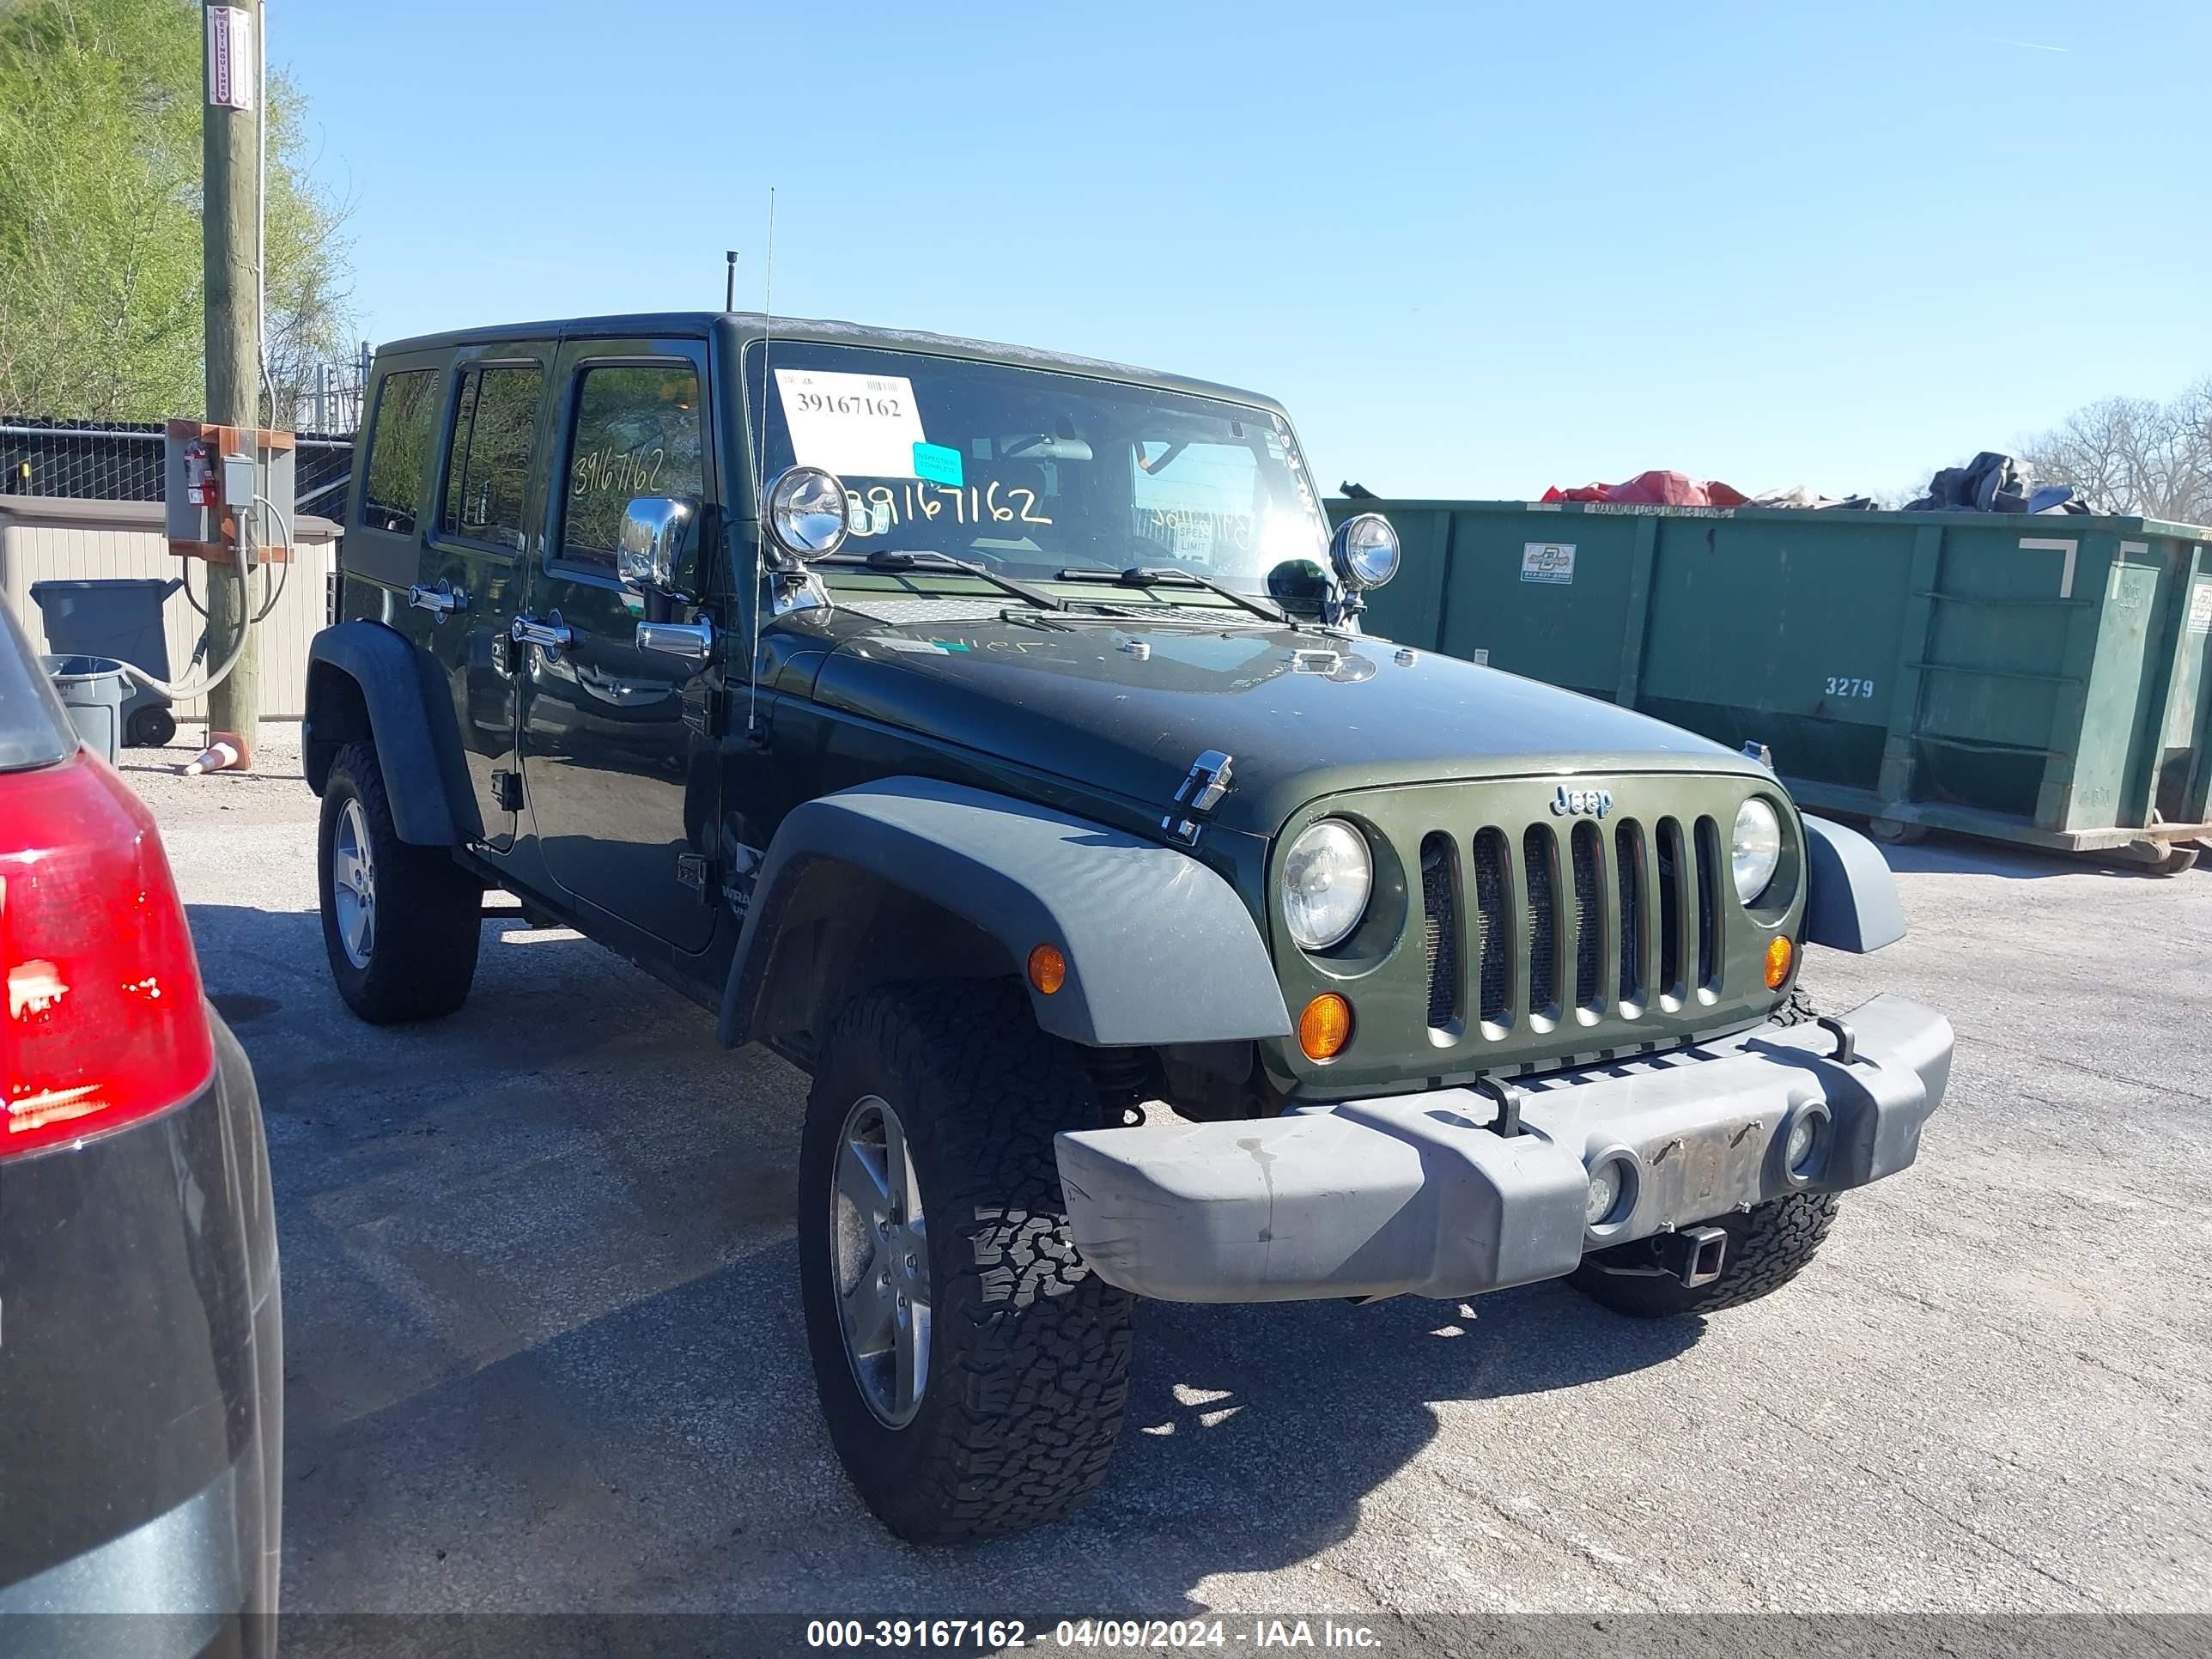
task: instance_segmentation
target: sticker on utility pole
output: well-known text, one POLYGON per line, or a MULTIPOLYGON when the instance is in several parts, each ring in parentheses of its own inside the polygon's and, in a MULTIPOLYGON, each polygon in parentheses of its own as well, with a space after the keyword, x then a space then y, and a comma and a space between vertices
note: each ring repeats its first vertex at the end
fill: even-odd
POLYGON ((208 5, 205 9, 207 100, 211 106, 247 111, 254 108, 258 68, 252 18, 246 8, 208 5))
POLYGON ((1576 544, 1532 542, 1524 544, 1521 576, 1522 581, 1559 585, 1571 584, 1574 579, 1576 544))
POLYGON ((917 478, 916 448, 930 449, 908 378, 777 368, 774 373, 796 464, 821 467, 837 475, 873 478, 917 478))
POLYGON ((2200 582, 2192 586, 2187 622, 2187 631, 2191 635, 2202 635, 2212 633, 2212 582, 2200 582))

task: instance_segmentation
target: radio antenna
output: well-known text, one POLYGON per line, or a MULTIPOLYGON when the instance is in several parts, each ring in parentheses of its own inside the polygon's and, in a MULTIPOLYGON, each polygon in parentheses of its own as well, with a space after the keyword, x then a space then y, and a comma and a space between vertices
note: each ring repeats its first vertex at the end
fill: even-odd
MULTIPOLYGON (((769 194, 768 222, 763 288, 761 392, 758 418, 752 423, 755 453, 755 514, 757 552, 764 556, 770 544, 765 498, 766 428, 772 337, 772 293, 775 191, 771 185, 769 194)), ((751 611, 747 733, 749 740, 759 741, 757 711, 761 614, 764 604, 773 603, 773 586, 764 589, 757 573, 751 611)), ((732 283, 735 255, 732 255, 732 283)))
POLYGON ((739 257, 738 250, 726 250, 726 262, 725 308, 726 313, 734 310, 734 284, 736 270, 739 257))

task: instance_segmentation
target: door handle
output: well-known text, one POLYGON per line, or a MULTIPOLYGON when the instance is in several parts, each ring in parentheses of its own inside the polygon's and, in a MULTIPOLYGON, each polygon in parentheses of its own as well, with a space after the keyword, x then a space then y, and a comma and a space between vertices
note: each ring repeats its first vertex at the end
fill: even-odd
POLYGON ((573 643, 573 632, 562 623, 560 611, 555 609, 543 623, 526 613, 518 613, 514 619, 510 630, 513 640, 519 644, 537 645, 550 657, 556 657, 573 643))
POLYGON ((469 602, 466 592, 454 589, 448 580, 442 579, 433 586, 416 584, 410 586, 407 602, 411 608, 421 608, 432 612, 436 621, 441 622, 448 616, 466 609, 469 602))
POLYGON ((714 642, 712 622, 703 619, 692 623, 641 622, 636 625, 635 645, 641 650, 665 653, 690 661, 704 663, 711 656, 714 642))

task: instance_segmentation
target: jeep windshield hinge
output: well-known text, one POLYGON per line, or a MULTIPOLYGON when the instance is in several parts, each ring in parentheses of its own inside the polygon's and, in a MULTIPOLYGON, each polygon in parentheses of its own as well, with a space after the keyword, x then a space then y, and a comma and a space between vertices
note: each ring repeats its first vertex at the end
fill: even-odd
POLYGON ((677 856, 677 874, 679 884, 704 897, 708 884, 710 875, 710 862, 702 855, 686 853, 677 856))
POLYGON ((1208 750, 1198 756, 1174 796, 1175 809, 1163 817, 1160 827, 1170 839, 1185 847, 1196 846, 1204 826, 1199 820, 1211 812, 1231 787, 1232 757, 1224 751, 1208 750))

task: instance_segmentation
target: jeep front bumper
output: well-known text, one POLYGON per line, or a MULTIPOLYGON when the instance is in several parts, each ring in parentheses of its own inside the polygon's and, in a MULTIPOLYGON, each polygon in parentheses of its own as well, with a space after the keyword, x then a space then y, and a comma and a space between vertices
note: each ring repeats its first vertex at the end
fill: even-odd
POLYGON ((1138 1127, 1061 1133, 1055 1145, 1074 1242, 1093 1269, 1112 1284, 1155 1299, 1217 1303, 1413 1294, 1451 1298, 1570 1273, 1585 1253, 1694 1224, 1797 1191, 1836 1191, 1864 1185, 1910 1165, 1948 1079, 1954 1039, 1942 1015, 1899 997, 1880 996, 1843 1018, 1856 1051, 1844 1060, 1837 1033, 1822 1026, 1763 1027, 1685 1048, 1516 1081, 1521 1134, 1498 1133, 1498 1101, 1468 1089, 1446 1089, 1294 1110, 1277 1118, 1197 1123, 1165 1116, 1138 1127), (1588 1224, 1591 1170, 1612 1158, 1626 1169, 1622 1200, 1601 1225, 1588 1224), (1794 1171, 1784 1164, 1792 1128, 1810 1119, 1813 1152, 1794 1171))

